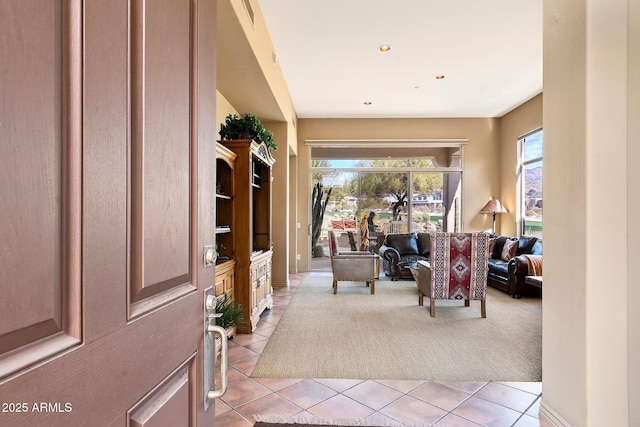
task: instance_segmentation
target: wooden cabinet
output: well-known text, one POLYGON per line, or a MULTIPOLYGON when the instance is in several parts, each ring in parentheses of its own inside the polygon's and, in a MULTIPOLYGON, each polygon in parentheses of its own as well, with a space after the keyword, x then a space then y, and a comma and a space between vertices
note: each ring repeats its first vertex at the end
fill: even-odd
POLYGON ((215 295, 219 297, 226 294, 230 299, 234 299, 234 291, 235 265, 236 265, 235 261, 229 261, 216 266, 215 285, 215 295))
POLYGON ((218 143, 216 147, 216 247, 217 254, 216 263, 215 296, 221 296, 226 293, 230 298, 234 298, 235 256, 235 242, 236 238, 235 221, 235 172, 236 154, 224 146, 218 143))
POLYGON ((239 332, 252 333, 260 319, 260 314, 267 308, 271 308, 273 304, 271 278, 272 248, 272 168, 274 160, 265 144, 261 144, 250 140, 224 140, 220 142, 236 154, 234 181, 235 187, 233 225, 235 240, 235 283, 234 298, 245 310, 246 326, 239 332))

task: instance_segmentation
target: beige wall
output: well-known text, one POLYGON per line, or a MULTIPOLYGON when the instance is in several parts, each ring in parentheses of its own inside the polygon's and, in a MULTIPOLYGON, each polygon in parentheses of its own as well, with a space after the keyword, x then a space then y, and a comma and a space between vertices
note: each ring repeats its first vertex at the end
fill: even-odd
POLYGON ((298 156, 290 155, 289 160, 290 166, 289 209, 290 216, 289 229, 289 272, 293 274, 298 273, 298 263, 297 259, 300 252, 298 246, 298 235, 306 233, 306 229, 301 228, 302 224, 299 218, 297 205, 299 180, 298 182, 298 156))
POLYGON ((637 390, 630 392, 629 375, 637 371, 638 357, 628 360, 630 344, 638 344, 637 314, 628 313, 628 290, 638 288, 628 277, 630 248, 628 241, 630 207, 637 207, 637 198, 627 190, 638 186, 638 175, 630 173, 625 158, 636 142, 629 134, 630 101, 639 99, 630 96, 629 87, 637 88, 638 74, 628 74, 628 61, 637 60, 637 53, 628 49, 628 23, 637 30, 637 12, 634 20, 629 13, 630 0, 544 0, 544 147, 545 247, 543 319, 543 396, 541 415, 559 425, 588 426, 626 426, 639 424, 630 418, 630 395, 637 398, 637 390))
POLYGON ((463 187, 463 208, 462 217, 463 229, 468 231, 483 230, 490 230, 492 225, 491 216, 478 213, 489 198, 499 196, 501 188, 499 159, 500 155, 500 120, 495 118, 472 118, 468 119, 300 119, 298 125, 298 217, 302 225, 303 232, 299 234, 297 243, 301 257, 298 266, 298 271, 308 271, 310 259, 310 237, 307 230, 310 223, 310 196, 311 192, 310 171, 310 148, 305 145, 305 140, 318 139, 402 139, 469 140, 463 151, 464 168, 463 187))
POLYGON ((216 91, 216 139, 220 139, 219 132, 221 124, 225 122, 226 115, 233 114, 239 115, 238 111, 234 108, 222 94, 218 91, 216 91))
MULTIPOLYGON (((629 40, 637 41, 629 45, 628 87, 629 107, 627 112, 628 128, 627 153, 627 169, 628 177, 627 194, 628 206, 627 214, 628 224, 628 242, 640 242, 640 223, 637 219, 640 208, 640 168, 636 165, 640 165, 640 120, 640 79, 636 78, 640 75, 640 22, 640 2, 629 2, 629 40)), ((628 313, 629 343, 628 357, 629 363, 629 408, 630 412, 629 421, 630 426, 640 426, 640 360, 640 313, 640 287, 635 278, 638 271, 633 262, 628 262, 627 266, 628 282, 628 290, 627 307, 628 313)), ((627 243, 628 260, 640 260, 640 245, 627 243)))
MULTIPOLYGON (((249 0, 253 11, 253 24, 250 20, 242 0, 219 0, 219 2, 229 3, 235 14, 253 54, 259 70, 251 70, 258 71, 264 77, 271 95, 273 96, 280 111, 272 116, 284 117, 284 121, 288 122, 295 121, 295 112, 282 71, 279 64, 273 62, 273 55, 277 53, 274 47, 261 9, 257 0, 249 0)), ((244 77, 241 71, 240 80, 244 77)), ((236 42, 246 42, 242 40, 236 42)), ((243 70, 245 74, 248 70, 243 70)))
POLYGON ((517 139, 525 134, 542 127, 542 93, 507 114, 501 118, 501 129, 500 138, 501 142, 500 161, 501 190, 499 198, 509 213, 500 214, 500 234, 515 236, 519 235, 517 226, 518 216, 516 191, 517 179, 516 175, 517 161, 517 139))
POLYGON ((272 286, 287 286, 289 282, 288 276, 289 272, 290 252, 289 242, 290 234, 289 194, 290 177, 289 146, 287 142, 289 133, 287 123, 271 123, 265 122, 264 125, 274 133, 274 139, 278 144, 278 149, 271 152, 276 161, 273 168, 272 197, 272 225, 273 247, 272 286))

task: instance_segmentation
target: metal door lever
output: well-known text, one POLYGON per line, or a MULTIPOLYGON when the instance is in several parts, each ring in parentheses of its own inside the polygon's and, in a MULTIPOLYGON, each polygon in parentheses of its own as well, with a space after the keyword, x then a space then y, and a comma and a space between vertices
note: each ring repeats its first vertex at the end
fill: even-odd
POLYGON ((221 378, 221 388, 216 390, 211 390, 207 392, 207 399, 213 399, 218 398, 225 394, 228 386, 228 340, 225 329, 217 325, 209 324, 207 330, 208 333, 213 334, 219 334, 221 338, 221 378))

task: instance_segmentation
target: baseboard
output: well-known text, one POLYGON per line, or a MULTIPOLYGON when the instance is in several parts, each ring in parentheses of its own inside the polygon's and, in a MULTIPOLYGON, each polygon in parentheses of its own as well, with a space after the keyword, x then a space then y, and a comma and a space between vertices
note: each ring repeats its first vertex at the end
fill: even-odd
POLYGON ((288 287, 290 283, 288 279, 284 281, 273 281, 272 283, 272 287, 288 287))
POLYGON ((543 420, 552 426, 563 427, 571 427, 571 424, 562 418, 559 414, 546 404, 543 399, 540 405, 539 416, 540 420, 543 420))

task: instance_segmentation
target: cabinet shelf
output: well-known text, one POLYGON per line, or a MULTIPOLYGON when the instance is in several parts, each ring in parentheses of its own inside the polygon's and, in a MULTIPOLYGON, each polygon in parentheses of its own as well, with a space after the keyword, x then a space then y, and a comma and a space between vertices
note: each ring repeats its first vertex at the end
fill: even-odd
POLYGON ((230 299, 235 299, 235 269, 236 237, 233 231, 236 227, 235 219, 236 213, 235 199, 234 197, 236 188, 235 181, 235 175, 237 155, 227 148, 218 143, 216 147, 215 217, 216 223, 215 232, 215 240, 218 253, 218 257, 215 263, 215 290, 216 298, 226 294, 230 299))

